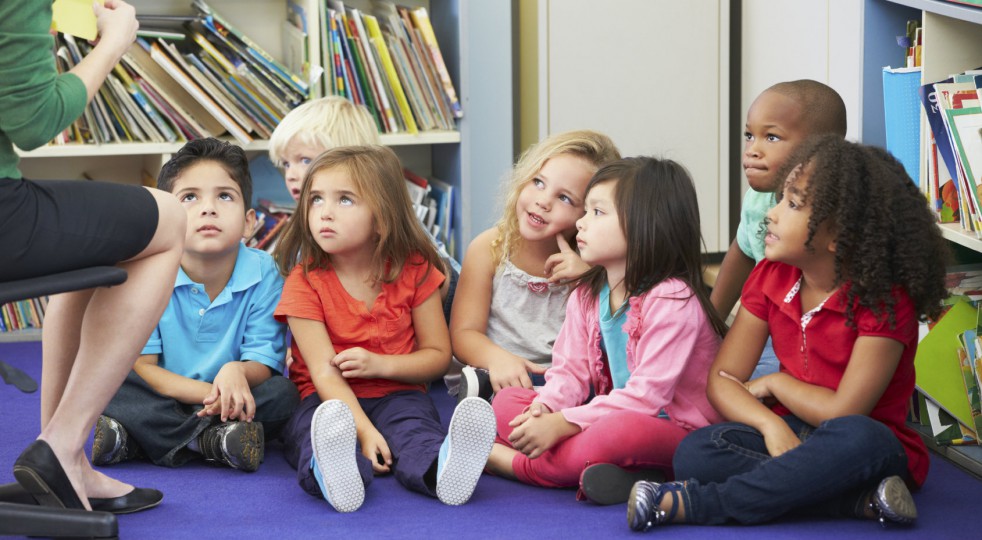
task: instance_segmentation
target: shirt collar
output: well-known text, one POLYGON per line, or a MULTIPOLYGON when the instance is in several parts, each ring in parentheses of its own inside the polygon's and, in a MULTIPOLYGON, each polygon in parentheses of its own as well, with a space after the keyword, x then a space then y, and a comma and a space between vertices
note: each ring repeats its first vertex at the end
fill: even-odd
MULTIPOLYGON (((239 292, 248 289, 262 280, 262 267, 260 254, 240 243, 233 272, 225 289, 231 293, 239 292)), ((185 272, 183 268, 179 268, 175 284, 175 288, 183 286, 200 285, 193 281, 185 272)))

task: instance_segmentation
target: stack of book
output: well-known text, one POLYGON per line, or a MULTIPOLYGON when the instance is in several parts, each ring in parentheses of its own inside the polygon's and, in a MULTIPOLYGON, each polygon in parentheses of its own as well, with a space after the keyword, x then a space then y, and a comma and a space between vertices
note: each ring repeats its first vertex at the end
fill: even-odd
POLYGON ((0 305, 0 333, 6 332, 10 332, 32 328, 41 328, 48 299, 47 297, 43 297, 33 299, 14 302, 0 305))
MULTIPOLYGON (((404 8, 380 2, 377 16, 349 8, 334 0, 288 0, 284 36, 287 60, 282 64, 203 1, 193 0, 194 16, 139 16, 146 24, 178 25, 174 28, 145 32, 123 57, 82 116, 51 143, 182 142, 199 137, 230 135, 242 144, 268 138, 283 117, 292 109, 309 98, 328 94, 344 96, 369 108, 381 133, 415 133, 421 130, 452 130, 462 112, 425 8, 404 8), (299 39, 299 53, 292 50, 295 40, 299 39)), ((92 48, 86 41, 60 34, 55 47, 59 70, 70 71, 92 48)))
POLYGON ((982 178, 982 108, 979 101, 982 96, 982 70, 973 70, 953 75, 945 80, 923 85, 920 89, 921 102, 927 118, 929 128, 926 137, 922 159, 927 168, 922 187, 928 197, 941 223, 960 222, 963 229, 974 232, 977 237, 982 238, 982 210, 980 206, 982 178))

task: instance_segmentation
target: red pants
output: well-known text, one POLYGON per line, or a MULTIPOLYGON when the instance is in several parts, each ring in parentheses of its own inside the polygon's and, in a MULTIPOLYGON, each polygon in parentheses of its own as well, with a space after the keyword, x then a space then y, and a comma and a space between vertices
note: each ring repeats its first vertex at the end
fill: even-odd
MULTIPOLYGON (((668 420, 626 410, 610 414, 581 432, 557 444, 534 460, 520 453, 515 456, 512 463, 515 475, 521 482, 547 487, 578 487, 581 473, 589 464, 610 463, 627 469, 650 468, 662 469, 671 479, 673 457, 676 447, 689 431, 668 420)), ((494 396, 493 407, 497 420, 497 442, 511 447, 508 437, 514 429, 507 424, 528 407, 537 396, 534 390, 510 387, 502 390, 494 396)))

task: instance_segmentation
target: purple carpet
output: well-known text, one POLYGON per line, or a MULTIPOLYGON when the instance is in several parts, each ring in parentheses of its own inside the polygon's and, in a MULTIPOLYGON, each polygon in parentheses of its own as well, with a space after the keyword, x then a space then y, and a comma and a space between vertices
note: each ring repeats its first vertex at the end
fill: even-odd
MULTIPOLYGON (((119 517, 120 538, 303 538, 337 536, 341 538, 390 537, 529 538, 596 538, 627 537, 644 538, 627 530, 624 506, 601 507, 574 500, 575 491, 537 488, 489 476, 482 477, 469 504, 451 508, 434 499, 405 490, 391 477, 379 477, 368 489, 363 507, 352 514, 338 514, 325 502, 307 495, 296 485, 295 472, 286 463, 278 446, 269 446, 261 470, 252 474, 193 463, 179 469, 164 469, 145 462, 124 463, 107 469, 110 474, 134 485, 159 488, 166 496, 157 509, 119 517)), ((865 539, 883 535, 913 538, 969 538, 977 535, 978 526, 973 518, 982 498, 982 483, 936 456, 932 455, 931 473, 925 488, 915 495, 920 517, 915 527, 882 529, 876 522, 855 520, 791 520, 760 526, 736 526, 716 527, 674 526, 650 534, 669 534, 674 539, 702 538, 727 539, 732 538, 865 539)), ((11 466, 18 455, 38 434, 39 393, 23 394, 11 386, 0 384, 0 483, 13 482, 11 466)), ((40 373, 40 343, 10 343, 0 345, 0 358, 39 379, 40 373)), ((434 398, 446 423, 453 405, 442 386, 434 387, 434 398)))

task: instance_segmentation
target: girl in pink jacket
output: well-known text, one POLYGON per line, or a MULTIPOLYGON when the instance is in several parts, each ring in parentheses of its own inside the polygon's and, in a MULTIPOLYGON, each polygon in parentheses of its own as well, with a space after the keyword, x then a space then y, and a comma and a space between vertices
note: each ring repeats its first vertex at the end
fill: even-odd
POLYGON ((707 374, 726 328, 712 307, 702 277, 700 224, 695 188, 686 170, 674 161, 642 157, 617 160, 599 169, 588 185, 584 217, 577 221, 577 243, 582 260, 594 267, 575 282, 564 323, 553 348, 553 366, 546 374, 546 384, 539 391, 518 387, 502 389, 493 400, 499 433, 487 466, 489 472, 531 484, 552 487, 583 486, 582 477, 591 477, 591 491, 577 494, 604 505, 626 501, 634 480, 671 476, 674 449, 689 431, 722 420, 706 398, 707 374))

